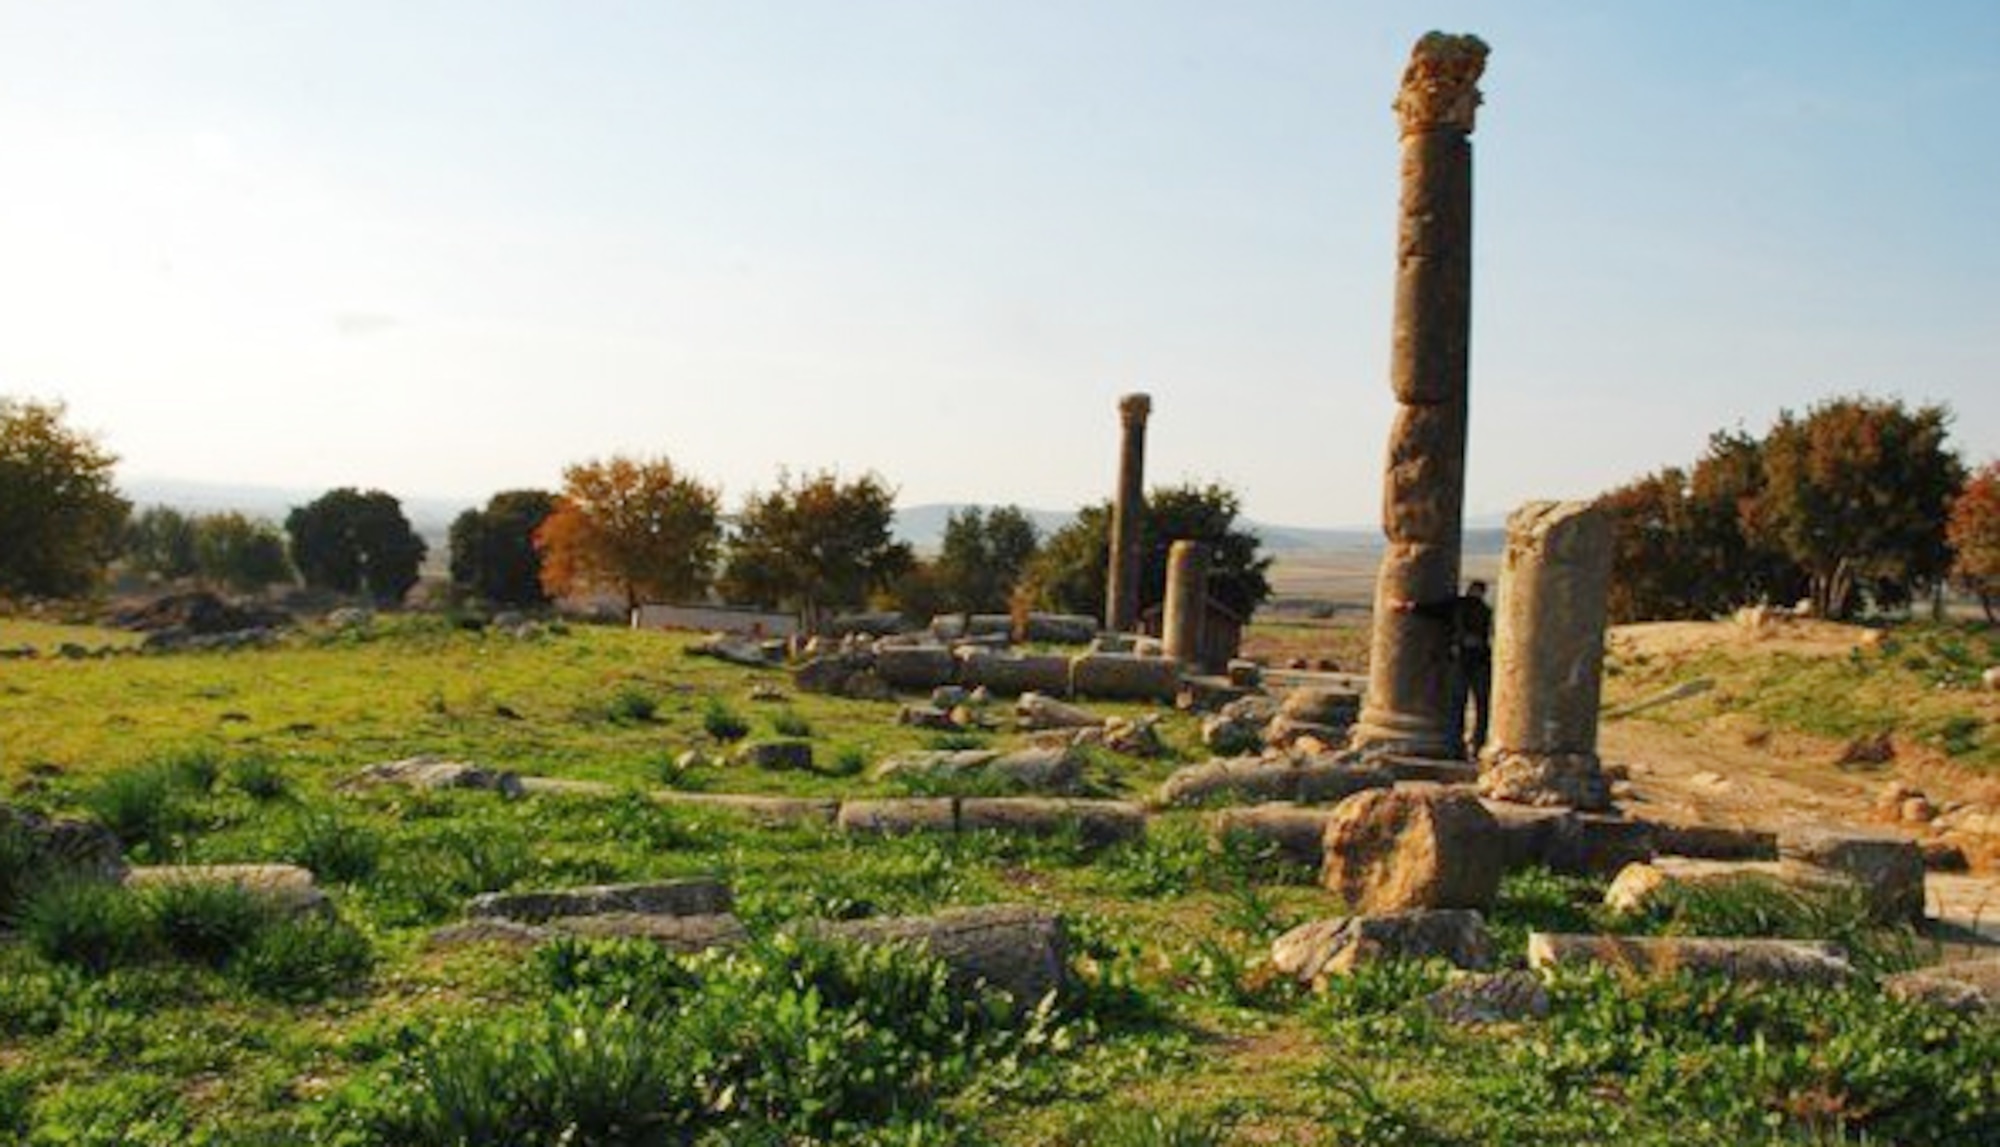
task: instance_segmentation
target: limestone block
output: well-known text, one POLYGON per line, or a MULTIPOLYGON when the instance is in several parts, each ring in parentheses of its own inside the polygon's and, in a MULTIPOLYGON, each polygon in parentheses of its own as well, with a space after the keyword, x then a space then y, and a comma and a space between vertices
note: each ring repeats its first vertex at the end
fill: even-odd
POLYGON ((1075 829, 1085 843, 1096 847, 1143 836, 1145 829, 1145 812, 1139 805, 1122 801, 1026 797, 968 798, 959 801, 958 822, 959 831, 989 831, 1030 835, 1050 835, 1075 829))
POLYGON ((1474 796, 1458 790, 1377 790, 1360 793, 1341 803, 1327 826, 1321 883, 1362 914, 1438 908, 1489 908, 1497 896, 1503 858, 1499 826, 1474 796))
POLYGON ((459 788, 491 790, 512 797, 522 794, 521 779, 510 771, 491 769, 467 762, 447 760, 427 755, 366 766, 355 778, 358 783, 397 785, 413 789, 432 791, 459 788))
POLYGON ((1104 718, 1080 707, 1062 702, 1035 692, 1030 691, 1020 695, 1016 704, 1016 715, 1021 728, 1028 730, 1102 727, 1105 722, 1104 718))
POLYGON ((1716 974, 1738 980, 1833 985, 1852 980, 1857 974, 1837 944, 1805 940, 1680 937, 1635 937, 1534 932, 1530 935, 1527 954, 1529 967, 1543 972, 1562 967, 1595 964, 1644 975, 1670 975, 1682 972, 1716 974))
POLYGON ((964 991, 987 985, 1009 993, 1017 1009, 1028 1010, 1050 993, 1060 994, 1068 984, 1067 933, 1060 915, 1027 905, 994 905, 945 911, 932 916, 806 922, 798 926, 801 932, 827 939, 859 943, 913 945, 940 960, 948 967, 953 983, 964 991))
POLYGON ((686 792, 660 789, 648 795, 657 803, 741 814, 758 823, 775 825, 809 823, 832 823, 839 808, 839 802, 828 799, 783 797, 741 794, 686 792))
POLYGON ((1852 878, 1862 887, 1877 918, 1888 922, 1921 920, 1924 902, 1924 865, 1922 851, 1914 841, 1892 833, 1839 826, 1801 826, 1785 830, 1778 839, 1781 859, 1833 870, 1852 878))
POLYGON ((950 648, 942 645, 893 645, 884 643, 876 647, 874 664, 875 672, 885 684, 897 690, 926 692, 955 680, 959 664, 950 648))
POLYGON ((1155 803, 1168 807, 1284 800, 1305 803, 1330 803, 1367 789, 1388 788, 1394 779, 1385 771, 1355 762, 1339 754, 1309 758, 1285 757, 1252 757, 1220 758, 1174 771, 1162 785, 1155 803))
POLYGON ((1443 1022, 1459 1026, 1474 1026, 1505 1023, 1516 1023, 1546 1018, 1552 1006, 1546 987, 1535 973, 1516 969, 1501 972, 1455 974, 1446 986, 1425 997, 1424 1007, 1443 1022))
POLYGON ((1389 960, 1444 959, 1461 968, 1484 969, 1493 965, 1492 945, 1479 912, 1464 910, 1420 910, 1373 915, 1326 918, 1297 926, 1274 940, 1270 959, 1275 970, 1310 985, 1323 985, 1329 977, 1347 974, 1362 965, 1389 960))
POLYGON ((1886 993, 1898 999, 1923 1002, 1963 1013, 1991 1013, 2000 1010, 2000 958, 1987 957, 1975 959, 1955 961, 1895 974, 1884 978, 1880 984, 1886 993))
POLYGON ((585 886, 562 889, 484 894, 473 899, 467 909, 469 917, 504 918, 537 925, 561 917, 598 916, 617 913, 662 916, 706 916, 730 912, 734 900, 728 887, 718 880, 698 878, 678 880, 585 886))
POLYGON ((1361 698, 1354 691, 1304 686, 1288 691, 1279 705, 1279 715, 1296 722, 1334 728, 1344 728, 1351 725, 1358 716, 1361 698))
POLYGON ((940 781, 986 783, 1027 792, 1060 794, 1075 792, 1082 784, 1082 758, 1068 747, 1019 749, 1006 752, 994 750, 945 750, 905 752, 893 755, 879 764, 874 772, 878 780, 919 777, 940 781))
POLYGON ((1171 702, 1177 693, 1181 671, 1180 666, 1170 659, 1109 654, 1080 654, 1070 661, 1070 681, 1075 695, 1105 699, 1171 702))
POLYGON ((902 835, 915 832, 954 832, 957 828, 957 800, 948 798, 899 798, 846 800, 840 804, 836 822, 840 829, 849 833, 868 835, 902 835))
POLYGON ((976 648, 961 648, 959 652, 958 682, 970 688, 983 687, 996 694, 1016 695, 1030 691, 1061 697, 1071 695, 1070 660, 1062 656, 1007 654, 976 648))
POLYGON ((1210 815, 1208 823, 1212 841, 1218 846, 1228 839, 1240 837, 1274 846, 1280 856, 1291 863, 1319 868, 1323 859, 1323 840, 1327 824, 1333 815, 1333 809, 1326 807, 1305 807, 1287 802, 1271 802, 1262 804, 1222 809, 1210 815))
POLYGON ((308 869, 291 864, 208 864, 189 865, 133 866, 125 872, 123 879, 127 887, 140 890, 179 885, 209 885, 232 886, 288 914, 297 915, 331 912, 331 903, 308 869))

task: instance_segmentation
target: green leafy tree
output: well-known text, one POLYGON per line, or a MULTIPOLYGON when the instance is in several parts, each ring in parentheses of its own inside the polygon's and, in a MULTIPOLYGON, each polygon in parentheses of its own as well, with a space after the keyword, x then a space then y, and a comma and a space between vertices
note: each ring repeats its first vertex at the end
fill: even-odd
POLYGON ((1703 570, 1693 539, 1686 473, 1670 466, 1606 493, 1598 500, 1612 522, 1612 568, 1607 605, 1610 618, 1617 623, 1651 620, 1705 618, 1716 610, 1711 590, 1716 580, 1703 570))
POLYGON ((257 593, 271 585, 290 581, 293 575, 283 535, 273 523, 234 512, 197 515, 190 521, 197 572, 202 580, 239 593, 257 593))
POLYGON ((2000 602, 2000 461, 1988 463, 1967 479, 1962 490, 1953 502, 1948 525, 1948 538, 1954 552, 1952 575, 1957 584, 1977 597, 1989 622, 1996 621, 1996 602, 2000 602))
POLYGON ((749 494, 738 517, 722 579, 722 594, 731 601, 796 609, 809 629, 816 629, 832 611, 865 605, 871 593, 889 590, 915 563, 909 545, 893 539, 894 490, 873 472, 845 483, 830 471, 797 478, 782 473, 774 491, 749 494))
MULTIPOLYGON (((1140 604, 1145 608, 1163 601, 1169 552, 1175 540, 1203 541, 1210 549, 1209 596, 1248 619, 1272 592, 1267 574, 1272 558, 1260 553, 1260 540, 1254 532, 1237 526, 1241 501, 1233 491, 1219 484, 1187 484, 1155 488, 1149 493, 1141 520, 1140 604)), ((1100 615, 1105 601, 1111 508, 1107 502, 1082 508, 1073 522, 1052 534, 1028 566, 1027 575, 1035 600, 1046 607, 1095 616, 1100 615)))
POLYGON ((716 560, 720 535, 718 491, 677 470, 669 460, 617 457, 570 466, 565 471, 565 486, 555 508, 534 531, 533 544, 541 560, 541 583, 552 597, 616 588, 631 609, 647 600, 671 601, 693 599, 706 589, 716 560))
POLYGON ((365 491, 343 486, 291 511, 285 522, 292 561, 308 586, 346 593, 365 593, 380 603, 399 603, 415 584, 427 547, 404 516, 397 498, 378 490, 365 491))
POLYGON ((940 552, 931 569, 940 605, 943 610, 990 613, 1008 610, 1015 585, 1041 545, 1039 531, 1023 509, 1009 505, 986 512, 975 506, 952 511, 947 517, 940 552))
POLYGON ((1806 570, 1815 612, 1824 617, 1850 617, 1864 588, 1877 605, 1898 606, 1947 575, 1951 562, 1945 527, 1951 500, 1964 482, 1964 465, 1945 444, 1951 414, 1942 405, 1907 409, 1901 401, 1854 397, 1836 398, 1811 408, 1803 419, 1784 411, 1767 435, 1762 448, 1765 485, 1756 507, 1756 534, 1806 570))
POLYGON ((169 580, 191 577, 197 571, 194 522, 189 516, 171 507, 156 505, 146 509, 131 519, 124 530, 123 551, 125 560, 130 569, 169 580))
POLYGON ((65 426, 63 405, 0 397, 0 596, 71 596, 89 591, 119 547, 130 506, 115 490, 112 471, 117 460, 90 436, 65 426))
POLYGON ((491 603, 519 607, 545 606, 549 599, 541 580, 542 560, 533 543, 534 534, 556 510, 557 496, 542 490, 512 490, 493 495, 482 509, 467 509, 452 522, 449 535, 451 577, 455 586, 491 603))

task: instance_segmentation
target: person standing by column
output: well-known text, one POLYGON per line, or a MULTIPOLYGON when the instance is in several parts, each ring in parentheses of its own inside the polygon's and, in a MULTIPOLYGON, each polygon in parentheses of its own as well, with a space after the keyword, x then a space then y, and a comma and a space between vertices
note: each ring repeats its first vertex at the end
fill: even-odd
POLYGON ((1469 583, 1462 595, 1425 602, 1398 600, 1393 605, 1397 612, 1411 614, 1447 625, 1451 680, 1448 718, 1466 759, 1476 760, 1487 738, 1490 722, 1493 612, 1486 601, 1487 584, 1479 579, 1469 583), (1468 743, 1464 735, 1465 710, 1469 700, 1474 706, 1473 733, 1468 743))

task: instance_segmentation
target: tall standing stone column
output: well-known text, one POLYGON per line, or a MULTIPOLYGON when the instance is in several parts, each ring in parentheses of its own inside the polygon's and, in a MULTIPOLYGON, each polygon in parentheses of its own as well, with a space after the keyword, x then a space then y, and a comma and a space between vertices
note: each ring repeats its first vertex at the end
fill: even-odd
POLYGON ((1401 603, 1441 601, 1458 594, 1466 442, 1471 275, 1471 136, 1487 48, 1478 38, 1432 32, 1416 43, 1394 106, 1400 123, 1402 184, 1392 339, 1391 384, 1399 406, 1391 433, 1385 477, 1383 524, 1387 542, 1376 586, 1367 699, 1352 739, 1357 749, 1439 758, 1455 758, 1461 753, 1460 715, 1450 714, 1450 626, 1397 608, 1401 603))
POLYGON ((1582 502, 1532 502, 1511 514, 1495 619, 1493 712, 1489 741, 1481 756, 1481 791, 1489 797, 1523 803, 1601 809, 1609 806, 1609 788, 1596 751, 1612 547, 1611 522, 1604 510, 1582 502))
POLYGON ((1118 403, 1122 432, 1118 485, 1113 508, 1108 559, 1105 628, 1113 632, 1129 632, 1137 623, 1144 502, 1144 461, 1146 424, 1151 408, 1150 396, 1140 393, 1123 396, 1118 403))
POLYGON ((1186 665, 1198 665, 1204 661, 1204 622, 1206 613, 1208 561, 1207 547, 1198 541, 1182 539, 1174 542, 1169 551, 1162 625, 1164 652, 1167 657, 1186 665))

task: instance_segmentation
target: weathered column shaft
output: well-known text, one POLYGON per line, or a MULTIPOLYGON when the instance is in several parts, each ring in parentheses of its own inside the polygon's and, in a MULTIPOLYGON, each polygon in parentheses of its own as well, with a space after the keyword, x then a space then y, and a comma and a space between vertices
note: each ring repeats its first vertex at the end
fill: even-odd
POLYGON ((1542 502, 1525 504, 1510 516, 1495 622, 1493 712, 1490 740, 1482 755, 1482 784, 1490 796, 1533 803, 1601 807, 1608 801, 1608 785, 1602 775, 1596 751, 1612 544, 1610 519, 1604 511, 1584 502, 1542 502))
POLYGON ((1169 554, 1162 625, 1165 656, 1187 665, 1196 665, 1204 660, 1204 621, 1206 613, 1208 560, 1207 547, 1197 541, 1184 539, 1173 542, 1169 554))
POLYGON ((1376 585, 1367 700, 1354 733, 1355 747, 1430 757, 1458 756, 1462 714, 1451 714, 1450 625, 1396 608, 1403 602, 1440 602, 1458 594, 1467 425, 1472 199, 1470 140, 1487 47, 1475 37, 1430 33, 1416 44, 1395 104, 1401 127, 1402 184, 1390 379, 1399 408, 1390 434, 1382 520, 1387 543, 1376 585))
POLYGON ((1128 632, 1135 627, 1139 612, 1139 589, 1144 507, 1144 461, 1146 424, 1151 408, 1150 396, 1140 392, 1122 397, 1118 405, 1122 430, 1120 464, 1109 542, 1105 628, 1113 632, 1128 632))

